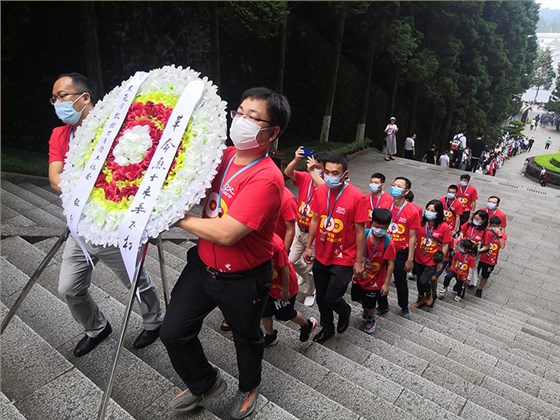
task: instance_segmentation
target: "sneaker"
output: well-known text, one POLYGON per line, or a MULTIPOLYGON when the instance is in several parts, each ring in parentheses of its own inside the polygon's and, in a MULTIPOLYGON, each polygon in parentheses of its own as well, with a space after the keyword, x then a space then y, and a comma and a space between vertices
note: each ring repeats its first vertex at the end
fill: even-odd
POLYGON ((472 289, 476 286, 473 284, 469 284, 468 287, 468 289, 472 289))
POLYGON ((409 310, 400 310, 402 311, 398 314, 402 317, 410 320, 411 319, 411 315, 409 310))
POLYGON ((448 288, 447 287, 443 287, 443 288, 439 290, 437 295, 438 299, 443 299, 446 294, 448 290, 448 288))
POLYGON ((265 349, 278 343, 278 332, 277 330, 273 330, 273 334, 272 335, 266 334, 265 333, 264 346, 265 349))
POLYGON ((231 419, 239 420, 250 416, 253 412, 256 406, 258 398, 259 393, 258 388, 254 388, 254 389, 248 392, 244 392, 238 391, 234 399, 230 414, 231 419))
POLYGON ((379 309, 381 308, 377 308, 376 310, 376 314, 379 316, 381 316, 389 312, 389 308, 386 309, 382 311, 382 310, 379 309))
POLYGON ((376 328, 376 322, 375 318, 368 318, 366 323, 364 327, 364 332, 370 334, 374 332, 376 328))
POLYGON ((461 302, 462 298, 458 295, 454 297, 454 301, 457 302, 461 302))
POLYGON ((475 297, 481 298, 482 296, 482 289, 477 289, 475 295, 477 296, 475 297))
POLYGON ((315 294, 308 296, 305 297, 304 301, 304 305, 310 307, 314 305, 315 301, 315 294))
POLYGON ((311 317, 307 319, 307 324, 304 326, 300 328, 300 338, 299 338, 301 342, 305 342, 310 338, 310 334, 316 329, 317 325, 317 320, 313 317, 311 317))
POLYGON ((416 280, 416 275, 411 272, 408 272, 407 275, 407 279, 410 280, 416 280))
POLYGON ((229 332, 231 331, 231 327, 227 321, 225 320, 221 323, 220 329, 225 332, 229 332))
POLYGON ((216 397, 223 393, 227 388, 227 384, 221 376, 220 371, 216 369, 217 373, 216 381, 211 389, 201 395, 197 396, 193 395, 188 388, 177 395, 170 403, 171 408, 178 412, 185 412, 190 411, 199 406, 204 399, 216 397))

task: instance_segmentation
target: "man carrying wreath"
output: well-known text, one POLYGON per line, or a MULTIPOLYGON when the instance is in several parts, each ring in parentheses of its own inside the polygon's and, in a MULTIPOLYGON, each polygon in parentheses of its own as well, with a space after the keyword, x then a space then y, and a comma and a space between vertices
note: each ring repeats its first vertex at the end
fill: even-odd
MULTIPOLYGON (((70 235, 66 243, 62 259, 58 290, 73 316, 85 328, 85 335, 77 344, 73 352, 75 356, 80 357, 89 353, 112 332, 111 325, 101 311, 89 292, 93 268, 75 240, 70 235)), ((94 108, 95 92, 91 81, 86 77, 78 73, 61 74, 54 83, 50 100, 58 117, 65 125, 53 129, 49 143, 49 180, 52 188, 60 193, 60 182, 65 163, 65 159, 76 130, 94 108)), ((138 288, 140 295, 140 307, 144 329, 132 345, 137 349, 143 348, 151 344, 158 338, 163 316, 161 305, 155 286, 145 269, 139 271, 138 288)), ((126 287, 130 287, 130 281, 118 247, 94 245, 82 239, 84 245, 95 264, 100 259, 112 270, 126 287)))
POLYGON ((239 372, 239 389, 231 409, 231 419, 241 419, 250 415, 256 406, 264 347, 264 338, 260 324, 272 280, 273 233, 279 216, 284 188, 283 176, 267 152, 270 145, 284 130, 290 118, 290 107, 285 97, 266 88, 252 88, 243 93, 239 107, 232 114, 230 136, 234 146, 225 150, 215 178, 204 202, 202 219, 188 214, 177 225, 200 238, 198 245, 188 250, 187 263, 174 288, 161 332, 161 337, 175 370, 188 387, 170 402, 175 411, 190 411, 202 403, 205 398, 216 397, 225 391, 226 383, 217 370, 208 361, 198 337, 204 318, 218 305, 232 329, 239 372))

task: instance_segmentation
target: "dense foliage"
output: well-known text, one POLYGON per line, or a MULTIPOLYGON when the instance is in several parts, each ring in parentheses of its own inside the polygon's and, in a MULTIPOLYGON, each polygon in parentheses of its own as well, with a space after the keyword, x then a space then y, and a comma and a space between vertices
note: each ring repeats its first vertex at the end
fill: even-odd
POLYGON ((388 116, 395 115, 400 128, 399 142, 411 131, 417 132, 419 156, 429 142, 444 146, 459 127, 467 127, 470 132, 498 133, 503 119, 519 110, 520 95, 530 86, 537 52, 535 31, 540 7, 535 1, 411 2, 389 2, 321 2, 2 2, 2 130, 4 144, 21 148, 46 150, 50 131, 58 122, 47 99, 57 74, 70 71, 84 72, 96 81, 102 93, 110 90, 137 70, 149 70, 168 64, 190 66, 215 81, 223 98, 234 108, 244 88, 259 85, 282 89, 293 107, 293 119, 282 141, 284 146, 318 140, 330 99, 334 98, 331 113, 329 142, 350 142, 357 138, 356 129, 359 123, 365 124, 364 136, 372 139, 379 148, 388 116), (342 43, 339 54, 336 49, 341 7, 345 7, 342 43), (332 71, 335 60, 339 60, 336 74, 332 71))

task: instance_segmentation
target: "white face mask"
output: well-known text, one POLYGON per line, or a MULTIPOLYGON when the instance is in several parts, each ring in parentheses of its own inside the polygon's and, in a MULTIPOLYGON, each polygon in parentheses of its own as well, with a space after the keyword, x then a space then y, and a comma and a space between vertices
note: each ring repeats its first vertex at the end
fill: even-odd
POLYGON ((234 145, 237 150, 250 150, 263 146, 257 142, 256 138, 261 130, 267 130, 250 121, 249 118, 237 117, 233 119, 230 129, 230 137, 234 145))

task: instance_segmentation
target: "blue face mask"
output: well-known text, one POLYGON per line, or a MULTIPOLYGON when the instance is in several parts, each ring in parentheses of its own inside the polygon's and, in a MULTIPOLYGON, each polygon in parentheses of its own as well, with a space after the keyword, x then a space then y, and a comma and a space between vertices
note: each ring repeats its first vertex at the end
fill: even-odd
POLYGON ((460 181, 461 188, 462 187, 466 187, 468 184, 468 182, 464 181, 460 181))
POLYGON ((404 190, 402 188, 395 186, 391 186, 390 189, 390 194, 394 199, 398 198, 402 196, 404 190))
POLYGON ((321 169, 315 168, 314 170, 317 175, 321 177, 323 176, 323 170, 321 169))
POLYGON ((483 225, 482 224, 482 221, 472 220, 473 225, 478 227, 479 226, 483 225))
POLYGON ((75 125, 79 120, 85 107, 79 112, 73 108, 73 104, 85 94, 85 92, 72 102, 68 101, 62 102, 58 102, 54 104, 55 112, 58 117, 63 123, 68 124, 75 125))
POLYGON ((376 193, 381 189, 381 184, 370 183, 369 186, 370 191, 375 194, 376 193))
POLYGON ((493 210, 496 209, 497 205, 496 203, 492 202, 487 202, 487 207, 489 210, 493 210))
POLYGON ((447 199, 451 200, 455 199, 456 195, 453 193, 447 193, 447 199))
POLYGON ((377 237, 379 238, 385 236, 386 232, 386 229, 374 227, 372 229, 373 234, 377 237))
POLYGON ((436 216, 437 218, 437 213, 435 212, 430 211, 426 209, 424 215, 427 220, 435 220, 436 216))
POLYGON ((329 189, 334 189, 340 187, 343 183, 342 177, 337 177, 329 175, 324 175, 324 180, 329 189))

